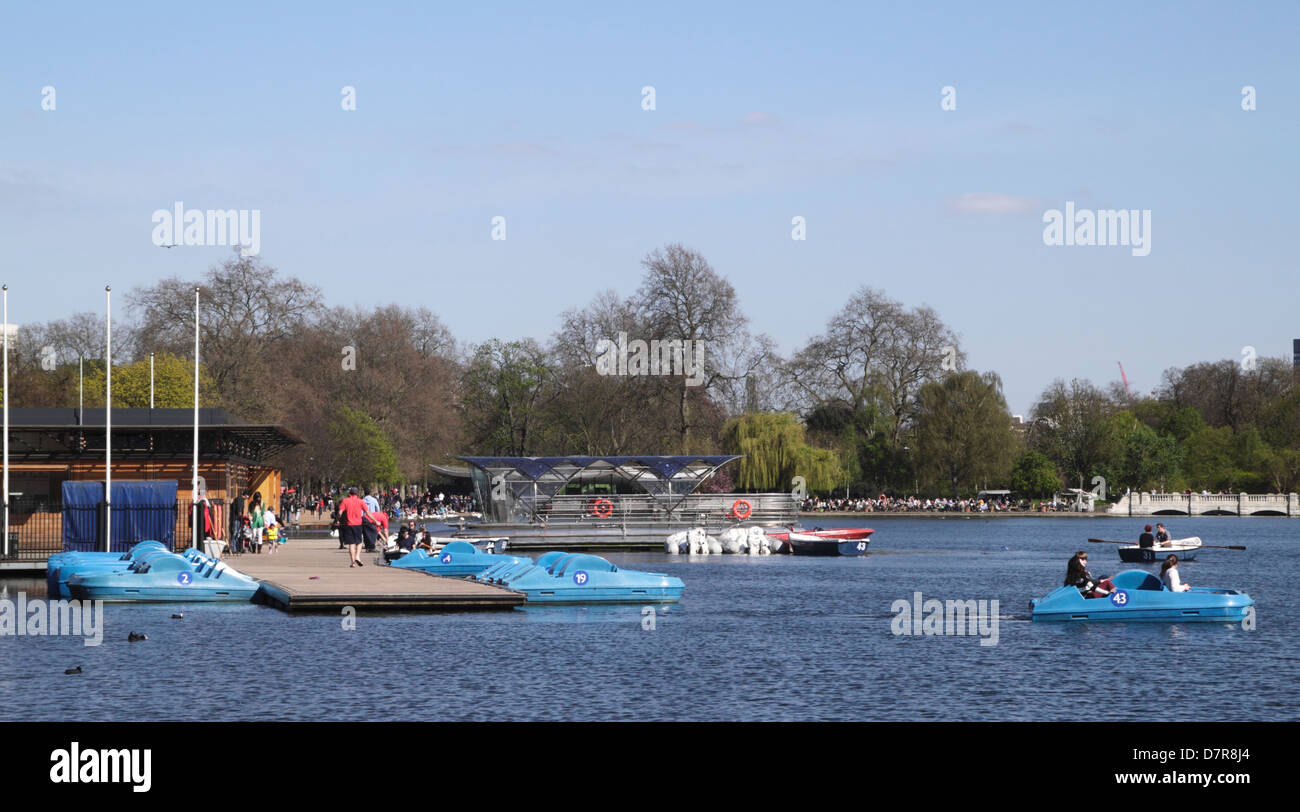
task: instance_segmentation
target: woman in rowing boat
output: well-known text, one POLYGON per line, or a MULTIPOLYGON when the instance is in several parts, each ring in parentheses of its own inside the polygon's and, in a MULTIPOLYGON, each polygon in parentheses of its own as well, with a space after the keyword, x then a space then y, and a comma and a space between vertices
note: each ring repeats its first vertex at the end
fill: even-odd
POLYGON ((1173 592, 1181 592, 1190 590, 1190 585, 1182 582, 1177 568, 1178 562, 1178 557, 1174 554, 1169 554, 1162 565, 1161 574, 1161 579, 1166 588, 1173 592))
POLYGON ((1095 579, 1087 568, 1087 553, 1079 550, 1069 561, 1067 567, 1067 573, 1064 585, 1077 587, 1085 598, 1105 597, 1115 590, 1113 584, 1109 579, 1095 579))

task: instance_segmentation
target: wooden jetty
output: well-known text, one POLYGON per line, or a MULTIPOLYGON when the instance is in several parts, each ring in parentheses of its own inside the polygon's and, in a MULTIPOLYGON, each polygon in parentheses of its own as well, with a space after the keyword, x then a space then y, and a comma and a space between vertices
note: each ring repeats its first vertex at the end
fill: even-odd
POLYGON ((374 563, 375 554, 362 553, 363 567, 350 569, 347 551, 339 549, 336 538, 312 539, 294 537, 274 553, 226 555, 223 560, 232 567, 262 582, 258 600, 291 612, 339 612, 345 607, 375 611, 450 611, 508 609, 524 603, 524 595, 498 587, 463 579, 443 577, 374 563))

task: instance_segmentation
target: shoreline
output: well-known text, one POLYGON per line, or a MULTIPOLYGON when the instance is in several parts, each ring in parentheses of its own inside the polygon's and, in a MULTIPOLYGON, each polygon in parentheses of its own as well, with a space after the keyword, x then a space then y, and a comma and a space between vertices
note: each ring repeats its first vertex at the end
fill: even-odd
POLYGON ((985 512, 971 511, 967 512, 949 511, 816 511, 806 512, 802 511, 798 514, 800 519, 821 517, 834 518, 863 518, 874 517, 897 518, 953 519, 1032 518, 1111 519, 1128 519, 1147 518, 1133 516, 1109 514, 1102 512, 1097 513, 1075 512, 985 512))

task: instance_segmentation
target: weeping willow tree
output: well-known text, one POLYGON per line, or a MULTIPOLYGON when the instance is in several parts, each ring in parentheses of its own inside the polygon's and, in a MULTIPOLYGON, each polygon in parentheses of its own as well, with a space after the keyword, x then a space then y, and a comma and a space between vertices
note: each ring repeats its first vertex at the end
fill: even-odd
POLYGON ((804 427, 793 413, 773 413, 746 414, 728 421, 723 428, 722 437, 723 446, 728 453, 745 455, 741 461, 737 484, 742 490, 777 492, 791 489, 795 477, 803 477, 808 491, 828 491, 843 481, 843 470, 834 452, 810 446, 806 443, 804 427))

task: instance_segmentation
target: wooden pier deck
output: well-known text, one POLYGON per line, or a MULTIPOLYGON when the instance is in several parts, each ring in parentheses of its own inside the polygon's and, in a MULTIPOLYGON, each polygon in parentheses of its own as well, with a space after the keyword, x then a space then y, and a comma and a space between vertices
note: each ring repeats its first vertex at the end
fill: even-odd
POLYGON ((362 554, 363 568, 349 568, 347 551, 340 550, 336 539, 293 538, 274 553, 227 555, 223 560, 233 568, 261 581, 264 586, 257 599, 290 612, 338 612, 348 606, 359 609, 390 611, 451 611, 507 609, 524 604, 523 596, 505 589, 468 580, 444 577, 372 563, 376 554, 362 554))

